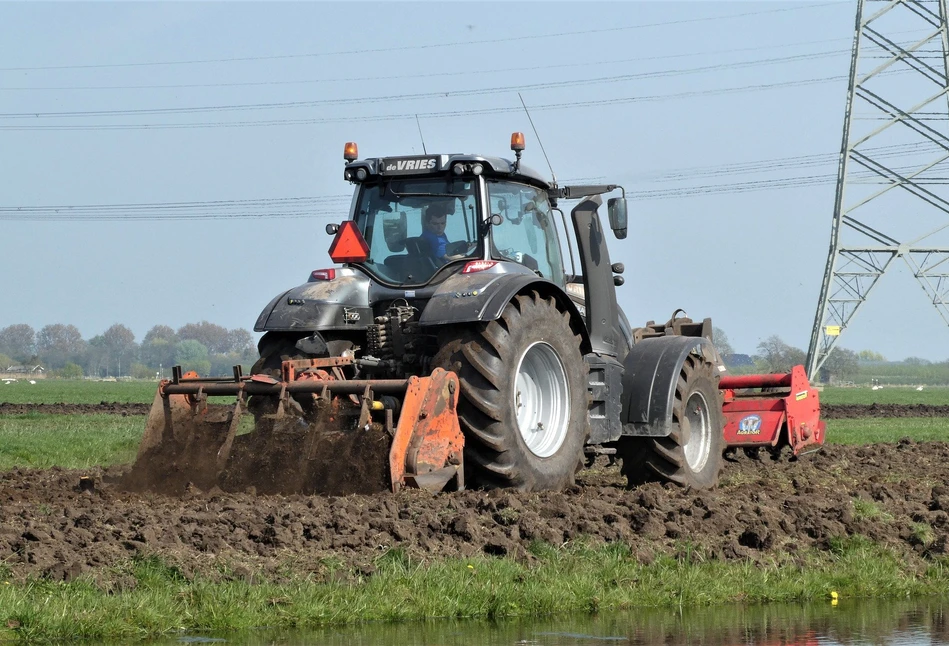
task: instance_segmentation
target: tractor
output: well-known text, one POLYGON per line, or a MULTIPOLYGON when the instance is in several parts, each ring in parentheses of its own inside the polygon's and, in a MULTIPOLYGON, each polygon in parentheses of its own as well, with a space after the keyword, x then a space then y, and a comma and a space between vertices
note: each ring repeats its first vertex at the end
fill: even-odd
POLYGON ((348 220, 326 226, 334 267, 311 271, 306 283, 278 294, 261 312, 255 324, 260 357, 247 376, 236 366, 232 377, 209 379, 177 370, 158 388, 137 462, 150 468, 155 483, 176 474, 202 486, 247 487, 279 493, 346 493, 417 487, 438 491, 468 487, 560 490, 574 483, 577 469, 600 453, 615 456, 631 486, 653 478, 699 489, 716 485, 727 447, 789 447, 794 455, 821 447, 824 436, 817 395, 800 368, 787 375, 722 376, 726 368, 713 343, 711 319, 692 321, 677 310, 668 321, 633 328, 617 302, 616 289, 624 285, 624 263, 611 261, 607 237, 626 238, 628 226, 626 191, 616 184, 561 186, 521 163, 525 136, 512 134, 513 159, 469 154, 433 154, 359 159, 355 142, 345 144, 343 179, 355 187, 348 220), (208 397, 238 397, 227 406, 209 406, 208 397), (598 214, 606 197, 608 230, 598 214), (242 428, 243 413, 253 414, 252 427, 242 428), (571 202, 569 220, 560 205, 571 202))

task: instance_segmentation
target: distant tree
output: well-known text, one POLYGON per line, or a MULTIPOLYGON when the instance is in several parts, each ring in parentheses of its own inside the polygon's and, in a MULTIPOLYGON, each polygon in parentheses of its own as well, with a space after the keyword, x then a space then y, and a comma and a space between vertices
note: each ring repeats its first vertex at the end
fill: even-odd
POLYGON ((913 366, 926 366, 931 365, 931 361, 924 358, 917 357, 908 357, 901 362, 906 365, 913 366))
POLYGON ((757 354, 753 357, 759 370, 772 373, 789 372, 794 365, 803 364, 806 360, 806 352, 787 344, 779 337, 774 335, 757 344, 757 354))
POLYGON ((857 374, 859 367, 858 354, 851 350, 843 348, 836 348, 829 354, 822 367, 821 377, 821 381, 830 383, 836 380, 848 379, 853 377, 857 374))
POLYGON ((2 372, 9 366, 13 365, 13 360, 8 356, 4 354, 0 353, 0 372, 2 372))
POLYGON ((157 379, 157 371, 143 364, 136 362, 131 364, 129 375, 136 379, 157 379))
POLYGON ((242 353, 248 349, 254 349, 253 337, 250 332, 242 328, 237 328, 229 330, 227 334, 228 352, 235 353, 242 353))
POLYGON ((156 325, 147 332, 142 342, 140 350, 140 361, 155 373, 175 365, 175 349, 179 340, 177 334, 171 327, 164 325, 156 325))
POLYGON ((28 362, 36 353, 36 335, 34 329, 26 324, 16 324, 3 328, 0 332, 0 352, 21 363, 28 362))
POLYGON ((60 370, 56 371, 56 375, 65 379, 79 379, 83 377, 83 371, 82 367, 75 363, 71 362, 67 362, 60 370))
POLYGON ((148 331, 143 339, 142 346, 160 341, 163 341, 169 343, 177 343, 179 339, 177 335, 173 329, 166 325, 155 325, 148 331))
POLYGON ((228 330, 222 326, 211 323, 207 321, 202 321, 199 323, 190 323, 185 325, 178 329, 177 334, 179 339, 183 341, 188 340, 199 341, 210 353, 225 353, 229 351, 229 343, 228 330))
POLYGON ((191 339, 181 341, 177 344, 175 352, 175 362, 179 365, 186 371, 193 370, 204 376, 208 375, 211 368, 211 364, 208 357, 208 348, 198 341, 191 339))
POLYGON ((865 349, 859 352, 857 356, 860 361, 867 362, 879 362, 881 363, 886 361, 885 356, 880 353, 870 350, 865 349))
POLYGON ((37 335, 36 340, 37 352, 41 361, 45 363, 48 369, 58 369, 63 367, 68 360, 77 363, 82 361, 87 345, 78 329, 74 325, 52 324, 43 327, 37 335))
POLYGON ((724 358, 735 353, 734 349, 729 340, 727 335, 723 329, 717 327, 713 327, 713 342, 720 355, 724 358))
POLYGON ((135 341, 134 333, 127 327, 121 324, 114 324, 102 334, 104 346, 110 366, 115 366, 116 375, 127 374, 133 361, 137 358, 138 347, 135 341))

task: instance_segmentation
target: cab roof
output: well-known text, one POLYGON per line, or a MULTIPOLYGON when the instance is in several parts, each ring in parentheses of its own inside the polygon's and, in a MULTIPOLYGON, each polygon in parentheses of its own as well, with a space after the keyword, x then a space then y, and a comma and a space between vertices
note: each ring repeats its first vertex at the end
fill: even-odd
POLYGON ((433 154, 423 155, 370 158, 361 159, 345 164, 344 178, 350 181, 365 181, 371 179, 386 178, 435 176, 451 172, 456 165, 460 165, 464 168, 463 175, 479 174, 471 170, 480 165, 485 176, 525 180, 546 190, 552 187, 549 181, 535 170, 522 164, 518 165, 516 169, 513 161, 504 158, 469 154, 433 154), (365 169, 366 177, 359 180, 356 174, 360 168, 365 169))

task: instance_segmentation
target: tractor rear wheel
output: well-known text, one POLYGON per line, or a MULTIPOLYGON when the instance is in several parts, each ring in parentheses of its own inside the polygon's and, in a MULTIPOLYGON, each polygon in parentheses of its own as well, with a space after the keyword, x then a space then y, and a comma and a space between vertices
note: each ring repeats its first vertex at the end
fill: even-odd
POLYGON ((498 320, 445 333, 440 341, 441 349, 432 364, 458 373, 460 383, 458 416, 465 439, 466 478, 477 486, 489 488, 511 487, 526 491, 562 489, 572 484, 583 456, 583 448, 589 432, 587 386, 587 367, 579 350, 580 339, 571 328, 568 314, 559 310, 554 298, 545 299, 535 292, 530 295, 519 295, 507 305, 498 320))
POLYGON ((681 368, 677 381, 672 418, 677 427, 669 436, 655 438, 645 437, 623 438, 618 445, 618 454, 623 460, 622 471, 631 486, 650 480, 662 480, 699 489, 716 486, 723 463, 722 453, 725 447, 723 432, 724 424, 720 394, 713 365, 699 356, 689 354, 681 368))

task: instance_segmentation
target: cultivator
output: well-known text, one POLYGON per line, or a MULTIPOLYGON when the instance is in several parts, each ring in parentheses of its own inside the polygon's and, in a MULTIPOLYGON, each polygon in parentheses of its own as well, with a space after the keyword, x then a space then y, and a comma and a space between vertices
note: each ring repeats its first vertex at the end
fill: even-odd
POLYGON ((280 379, 262 374, 244 376, 237 366, 231 379, 204 379, 175 367, 172 379, 161 382, 152 406, 132 476, 142 488, 178 489, 189 484, 202 488, 252 489, 262 493, 318 493, 340 495, 415 487, 435 491, 464 488, 463 451, 464 442, 455 410, 458 399, 458 377, 440 368, 425 377, 365 380, 346 379, 342 370, 354 361, 347 356, 283 361, 280 379), (254 414, 254 429, 243 434, 241 422, 246 412, 254 414), (237 397, 232 405, 209 404, 210 397, 237 397))
POLYGON ((819 396, 817 390, 811 387, 802 366, 795 366, 788 374, 764 374, 721 377, 719 387, 723 392, 724 434, 726 445, 732 447, 777 446, 785 440, 795 455, 819 448, 824 443, 825 423, 820 420, 819 396))

